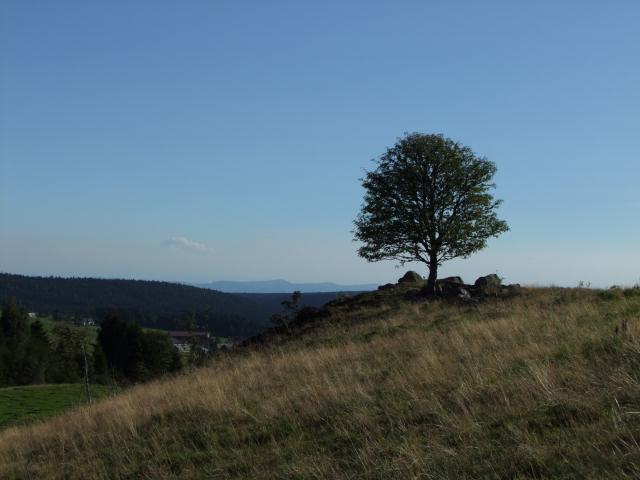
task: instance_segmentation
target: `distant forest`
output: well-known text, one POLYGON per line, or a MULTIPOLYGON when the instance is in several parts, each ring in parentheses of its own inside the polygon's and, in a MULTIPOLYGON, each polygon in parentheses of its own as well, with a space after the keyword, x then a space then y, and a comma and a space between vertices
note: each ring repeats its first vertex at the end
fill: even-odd
MULTIPOLYGON (((47 277, 34 277, 4 273, 0 273, 0 303, 15 299, 29 311, 63 320, 91 317, 99 322, 111 312, 126 320, 137 323, 144 327, 167 329, 181 329, 204 328, 216 336, 227 337, 247 337, 261 332, 270 325, 270 316, 281 311, 281 302, 288 298, 290 294, 230 294, 171 282, 111 279, 47 277)), ((320 306, 344 293, 323 293, 303 293, 300 306, 320 306)))
MULTIPOLYGON (((64 322, 55 322, 55 326, 49 331, 39 319, 31 319, 24 308, 14 300, 2 303, 0 317, 0 387, 49 383, 80 383, 83 379, 87 383, 114 383, 125 384, 145 381, 182 369, 183 363, 179 351, 175 348, 166 332, 143 329, 140 325, 125 321, 113 315, 108 315, 102 322, 95 341, 86 329, 75 327, 64 322)), ((196 356, 191 356, 186 360, 192 363, 200 359, 196 356)))
POLYGON ((203 327, 221 337, 245 337, 261 331, 269 324, 270 312, 250 299, 205 289, 174 283, 154 281, 101 279, 85 278, 33 277, 2 273, 0 277, 0 303, 14 298, 29 311, 41 314, 51 314, 54 318, 69 320, 85 316, 94 318, 100 321, 109 313, 115 313, 120 317, 137 323, 144 327, 170 329, 203 327))

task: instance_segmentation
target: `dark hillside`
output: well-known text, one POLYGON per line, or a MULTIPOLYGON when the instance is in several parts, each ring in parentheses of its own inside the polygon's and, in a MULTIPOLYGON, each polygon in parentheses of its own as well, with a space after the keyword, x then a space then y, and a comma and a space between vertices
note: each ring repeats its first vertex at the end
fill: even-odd
MULTIPOLYGON (((291 293, 241 293, 237 294, 232 294, 240 297, 245 298, 250 301, 258 304, 271 313, 279 313, 282 309, 282 301, 291 299, 291 293)), ((319 307, 340 297, 349 297, 355 295, 361 292, 316 292, 314 293, 302 293, 300 300, 300 306, 319 307)))
MULTIPOLYGON (((184 328, 184 322, 194 322, 198 325, 207 327, 218 336, 243 337, 254 335, 270 326, 270 316, 282 310, 281 302, 290 298, 290 293, 233 294, 176 283, 152 281, 84 278, 35 277, 0 273, 0 303, 13 297, 29 311, 53 315, 60 318, 71 318, 79 316, 89 316, 101 319, 108 311, 117 311, 125 318, 139 323, 143 326, 167 329, 184 328)), ((351 295, 352 292, 303 293, 300 305, 318 307, 339 297, 351 295)))
POLYGON ((175 328, 180 322, 191 321, 208 326, 211 331, 220 336, 244 337, 259 332, 269 324, 270 312, 251 299, 206 289, 174 283, 153 281, 83 278, 33 277, 2 273, 0 277, 0 302, 14 297, 29 311, 54 315, 59 317, 90 316, 101 318, 108 311, 117 310, 146 327, 175 328))

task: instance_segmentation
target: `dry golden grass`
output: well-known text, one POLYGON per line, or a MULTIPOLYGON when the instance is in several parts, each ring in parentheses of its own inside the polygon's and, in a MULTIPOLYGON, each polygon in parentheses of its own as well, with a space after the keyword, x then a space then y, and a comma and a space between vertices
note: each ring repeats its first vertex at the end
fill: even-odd
POLYGON ((84 479, 126 478, 145 479, 203 478, 377 479, 512 478, 640 478, 640 291, 595 292, 586 290, 530 289, 519 298, 461 307, 444 303, 410 304, 375 294, 334 307, 330 319, 304 327, 291 338, 275 338, 270 345, 214 360, 211 365, 183 376, 138 386, 117 396, 28 427, 10 429, 0 433, 0 479, 25 478, 84 479))

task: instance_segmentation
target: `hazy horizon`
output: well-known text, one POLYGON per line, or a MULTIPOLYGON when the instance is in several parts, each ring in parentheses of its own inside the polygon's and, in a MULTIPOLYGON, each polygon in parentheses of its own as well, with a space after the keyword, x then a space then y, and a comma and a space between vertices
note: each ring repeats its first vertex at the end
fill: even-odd
POLYGON ((509 283, 574 286, 581 280, 599 286, 640 282, 640 199, 637 185, 640 167, 636 144, 640 123, 639 3, 619 1, 614 8, 594 2, 479 3, 369 2, 329 2, 313 5, 284 2, 190 2, 187 7, 169 2, 93 4, 69 1, 32 5, 10 0, 0 7, 0 256, 0 271, 19 274, 127 278, 189 282, 287 279, 292 282, 388 283, 412 268, 425 276, 426 268, 415 263, 396 270, 394 262, 369 263, 359 258, 350 231, 364 195, 359 180, 365 168, 404 132, 443 133, 497 163, 496 197, 505 200, 499 212, 512 229, 469 259, 445 263, 440 276, 459 275, 469 282, 486 273, 498 273, 509 283))

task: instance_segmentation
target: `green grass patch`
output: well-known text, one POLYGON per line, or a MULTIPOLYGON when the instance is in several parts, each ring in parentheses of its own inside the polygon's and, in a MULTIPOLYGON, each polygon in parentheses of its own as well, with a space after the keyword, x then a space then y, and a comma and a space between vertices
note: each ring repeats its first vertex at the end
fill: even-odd
POLYGON ((97 343, 98 326, 80 326, 67 322, 54 320, 50 317, 38 317, 36 318, 30 319, 31 322, 40 321, 45 331, 51 340, 55 340, 55 326, 65 326, 70 328, 75 331, 82 332, 86 335, 90 345, 97 343))
MULTIPOLYGON (((49 417, 76 406, 86 403, 87 399, 83 384, 60 384, 58 385, 40 385, 13 387, 4 388, 0 389, 0 429, 15 425, 20 425, 49 417)), ((113 388, 105 385, 91 385, 90 390, 93 398, 99 398, 107 395, 112 392, 113 388)))
MULTIPOLYGON (((88 340, 89 345, 95 345, 97 341, 99 326, 86 326, 76 325, 69 322, 53 320, 50 316, 45 317, 38 317, 30 319, 30 322, 40 321, 49 337, 52 341, 56 340, 55 329, 56 326, 63 326, 68 327, 77 332, 80 332, 85 334, 88 340)), ((148 327, 143 327, 143 331, 150 331, 168 334, 168 330, 148 327)))

